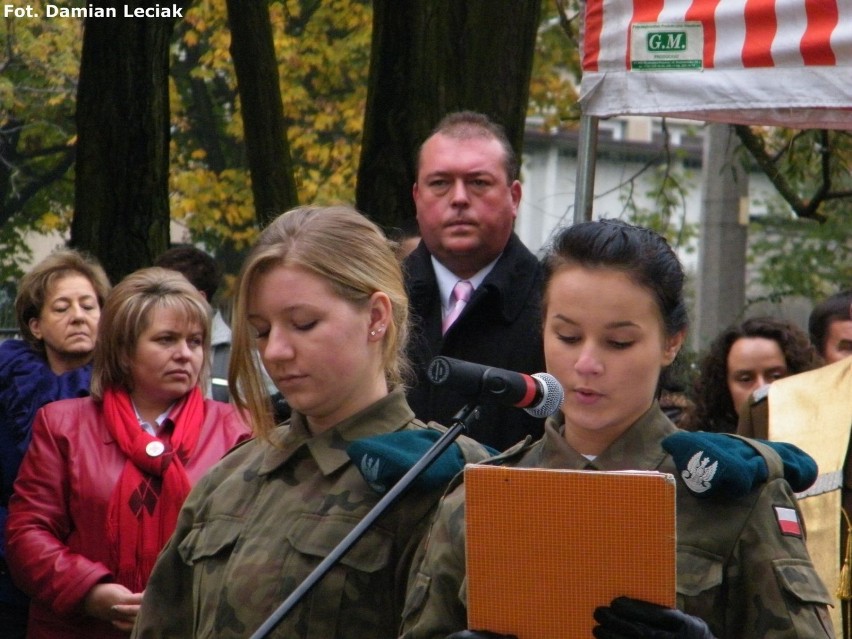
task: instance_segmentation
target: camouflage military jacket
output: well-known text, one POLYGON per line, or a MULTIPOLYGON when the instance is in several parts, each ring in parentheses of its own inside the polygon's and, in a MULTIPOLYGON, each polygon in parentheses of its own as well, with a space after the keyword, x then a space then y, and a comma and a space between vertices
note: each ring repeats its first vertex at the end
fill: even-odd
MULTIPOLYGON (((781 477, 780 461, 764 450, 770 470, 769 480, 744 496, 735 498, 715 497, 700 499, 691 494, 660 442, 676 429, 656 405, 594 461, 590 461, 571 448, 561 436, 561 425, 552 419, 546 423, 544 438, 507 463, 515 466, 599 470, 656 470, 677 476, 677 607, 706 621, 718 639, 819 638, 834 637, 827 611, 828 593, 815 572, 802 538, 782 534, 774 507, 797 508, 791 489, 781 477)), ((460 486, 444 497, 412 571, 404 615, 402 636, 406 639, 443 639, 450 633, 466 627, 465 593, 464 489, 460 486)), ((524 569, 520 567, 507 567, 507 572, 524 569)))
MULTIPOLYGON (((295 412, 290 422, 273 433, 277 447, 255 439, 232 451, 199 482, 184 504, 173 537, 160 556, 149 581, 133 637, 204 638, 224 639, 249 637, 373 507, 381 497, 370 488, 347 456, 346 445, 360 438, 406 429, 427 428, 415 419, 401 392, 395 392, 323 434, 312 438, 301 415, 295 412)), ((411 557, 441 495, 411 490, 384 514, 268 636, 277 638, 350 639, 396 637, 411 557)))

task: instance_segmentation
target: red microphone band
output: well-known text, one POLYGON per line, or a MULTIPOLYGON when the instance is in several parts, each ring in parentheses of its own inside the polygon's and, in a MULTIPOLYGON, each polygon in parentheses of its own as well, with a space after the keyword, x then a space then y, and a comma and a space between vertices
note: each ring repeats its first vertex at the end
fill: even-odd
POLYGON ((516 407, 525 408, 532 405, 535 399, 538 389, 536 380, 532 377, 527 375, 522 375, 526 385, 526 392, 522 399, 514 405, 516 407))

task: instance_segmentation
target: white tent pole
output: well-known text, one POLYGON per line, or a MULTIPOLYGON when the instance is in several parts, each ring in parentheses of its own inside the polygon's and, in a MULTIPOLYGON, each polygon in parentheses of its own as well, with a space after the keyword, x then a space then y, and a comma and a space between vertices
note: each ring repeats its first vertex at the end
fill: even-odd
POLYGON ((580 121, 577 157, 578 158, 574 210, 574 223, 592 220, 592 205, 594 192, 597 140, 599 118, 595 116, 582 115, 580 121))

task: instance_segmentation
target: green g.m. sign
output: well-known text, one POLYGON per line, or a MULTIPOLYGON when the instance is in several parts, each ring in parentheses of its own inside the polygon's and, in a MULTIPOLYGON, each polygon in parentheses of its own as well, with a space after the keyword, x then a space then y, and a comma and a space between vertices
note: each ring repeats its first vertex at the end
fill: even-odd
POLYGON ((647 33, 647 47, 649 52, 666 52, 685 51, 687 48, 687 36, 686 31, 655 31, 647 33))

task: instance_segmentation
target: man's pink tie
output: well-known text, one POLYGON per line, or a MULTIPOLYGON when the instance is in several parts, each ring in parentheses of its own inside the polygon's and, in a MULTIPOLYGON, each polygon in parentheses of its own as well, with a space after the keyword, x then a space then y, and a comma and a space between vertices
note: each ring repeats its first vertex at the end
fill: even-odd
POLYGON ((469 300, 473 291, 473 286, 469 281, 463 280, 456 283, 451 293, 450 300, 450 310, 443 322, 441 331, 445 334, 449 328, 459 316, 469 300))

